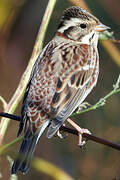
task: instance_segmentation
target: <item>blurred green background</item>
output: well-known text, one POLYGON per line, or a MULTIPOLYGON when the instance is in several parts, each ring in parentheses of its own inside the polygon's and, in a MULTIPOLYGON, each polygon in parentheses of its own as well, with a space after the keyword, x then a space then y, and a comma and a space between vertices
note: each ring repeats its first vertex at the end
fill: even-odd
MULTIPOLYGON (((48 0, 1 0, 0 3, 0 94, 8 103, 12 96, 27 65, 32 52, 37 33, 46 7, 48 0)), ((56 165, 70 175, 76 180, 116 180, 120 180, 120 152, 105 146, 97 144, 91 141, 88 142, 84 149, 81 150, 77 145, 77 138, 70 135, 64 140, 59 139, 55 137, 51 139, 47 139, 44 133, 39 142, 36 151, 35 156, 40 157, 56 165)), ((79 125, 90 130, 95 135, 111 140, 117 143, 120 143, 120 93, 111 97, 103 108, 81 115, 77 118, 73 118, 79 125)), ((93 104, 106 95, 111 90, 113 85, 116 81, 120 72, 120 68, 99 43, 100 65, 100 72, 97 85, 89 96, 86 101, 93 104)), ((116 39, 120 39, 120 0, 85 0, 88 6, 96 17, 98 17, 102 22, 108 26, 110 26, 115 35, 116 39)), ((64 9, 72 5, 68 0, 57 0, 47 32, 45 37, 44 46, 51 40, 55 33, 61 16, 64 9)), ((20 174, 18 175, 18 179, 30 180, 35 179, 48 180, 52 180, 53 178, 46 175, 31 168, 28 174, 24 176, 20 174)), ((11 121, 3 143, 7 143, 16 138, 18 127, 18 122, 11 121)), ((9 179, 10 171, 8 162, 5 157, 0 157, 0 171, 2 174, 4 180, 9 179)), ((13 153, 18 151, 19 147, 17 143, 12 149, 13 153)), ((21 104, 17 109, 16 114, 20 114, 21 104)), ((0 104, 0 111, 2 111, 2 104, 0 104)), ((117 48, 120 49, 120 45, 116 44, 117 48)), ((120 61, 119 57, 118 61, 120 61)))

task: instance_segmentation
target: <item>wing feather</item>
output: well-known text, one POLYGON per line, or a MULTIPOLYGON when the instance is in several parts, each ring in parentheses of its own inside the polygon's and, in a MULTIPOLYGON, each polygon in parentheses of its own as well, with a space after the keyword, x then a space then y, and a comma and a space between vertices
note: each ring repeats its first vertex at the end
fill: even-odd
POLYGON ((66 102, 66 100, 62 102, 60 106, 59 105, 59 110, 56 116, 52 121, 47 133, 47 137, 50 138, 54 135, 59 128, 64 122, 74 111, 84 100, 88 94, 87 89, 88 84, 85 85, 81 88, 71 88, 71 96, 66 102))
POLYGON ((24 95, 22 109, 21 113, 22 117, 22 120, 21 120, 19 129, 18 134, 19 136, 24 126, 24 136, 25 138, 29 138, 33 135, 38 134, 39 131, 44 132, 41 130, 43 126, 44 128, 44 124, 48 119, 48 115, 50 110, 50 106, 56 87, 56 78, 54 70, 54 63, 52 59, 54 49, 56 48, 56 43, 51 41, 43 50, 38 57, 33 67, 29 81, 24 95))
MULTIPOLYGON (((83 62, 80 62, 80 66, 78 66, 77 70, 72 71, 71 69, 73 68, 69 67, 68 67, 66 75, 66 78, 64 74, 64 78, 59 80, 60 84, 65 84, 65 87, 62 86, 61 91, 59 87, 59 99, 61 99, 61 100, 54 103, 53 101, 52 106, 52 107, 55 114, 53 119, 52 120, 47 133, 47 137, 50 138, 54 135, 59 128, 64 122, 74 111, 84 100, 86 97, 90 92, 93 87, 94 86, 90 87, 92 81, 92 77, 95 72, 94 67, 99 64, 98 64, 97 59, 98 61, 97 57, 93 66, 93 64, 90 52, 89 47, 89 45, 86 53, 86 50, 83 57, 83 48, 82 51, 83 62), (68 82, 66 83, 63 82, 68 82), (67 89, 66 91, 64 90, 67 89), (91 61, 91 65, 90 63, 91 61), (64 93, 64 97, 63 95, 64 93)), ((76 56, 80 58, 75 60, 77 61, 76 63, 74 66, 76 69, 76 65, 79 61, 81 61, 81 56, 76 56)), ((74 56, 71 56, 72 60, 74 60, 73 57, 74 56)), ((80 50, 79 48, 79 52, 80 54, 80 50)))

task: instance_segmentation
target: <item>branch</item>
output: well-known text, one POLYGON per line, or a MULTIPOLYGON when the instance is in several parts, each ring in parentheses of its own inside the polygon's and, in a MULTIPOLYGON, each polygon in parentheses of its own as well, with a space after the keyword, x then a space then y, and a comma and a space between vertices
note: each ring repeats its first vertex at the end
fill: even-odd
POLYGON ((99 40, 103 40, 107 41, 105 40, 110 41, 116 43, 120 43, 120 40, 115 39, 113 30, 112 32, 110 32, 106 30, 106 31, 100 33, 99 36, 99 40))
MULTIPOLYGON (((94 142, 102 144, 113 148, 117 150, 120 150, 120 145, 107 140, 93 135, 94 134, 85 134, 84 132, 83 136, 85 139, 94 141, 94 142)), ((12 119, 13 120, 19 121, 21 120, 21 116, 14 115, 2 112, 1 111, 0 116, 12 119)), ((60 130, 77 136, 79 135, 77 130, 63 126, 62 127, 61 125, 60 130)), ((19 142, 18 141, 19 140, 17 137, 17 141, 15 140, 14 140, 12 144, 14 144, 14 142, 19 142)), ((21 141, 21 136, 20 139, 21 141)))

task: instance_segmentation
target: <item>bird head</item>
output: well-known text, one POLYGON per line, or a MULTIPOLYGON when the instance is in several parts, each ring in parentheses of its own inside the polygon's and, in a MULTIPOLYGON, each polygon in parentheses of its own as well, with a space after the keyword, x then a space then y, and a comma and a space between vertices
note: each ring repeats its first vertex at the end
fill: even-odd
POLYGON ((104 25, 94 16, 87 11, 81 8, 76 6, 72 6, 64 11, 57 31, 63 34, 68 38, 72 40, 78 41, 85 44, 90 44, 91 41, 95 39, 98 39, 98 36, 99 32, 109 29, 110 28, 104 25))

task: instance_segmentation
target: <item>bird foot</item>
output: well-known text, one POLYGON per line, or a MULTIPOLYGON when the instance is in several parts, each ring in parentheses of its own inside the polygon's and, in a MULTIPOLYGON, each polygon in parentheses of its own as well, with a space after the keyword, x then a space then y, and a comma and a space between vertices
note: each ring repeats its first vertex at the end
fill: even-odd
POLYGON ((85 139, 83 142, 82 137, 83 133, 90 134, 92 133, 87 129, 82 128, 80 127, 74 122, 70 119, 68 117, 67 121, 77 130, 79 135, 78 144, 80 147, 83 147, 86 143, 85 139))
MULTIPOLYGON (((59 137, 60 139, 64 139, 68 136, 66 135, 62 135, 59 129, 56 134, 58 138, 59 137)), ((65 126, 64 123, 63 126, 65 126)))
POLYGON ((57 134, 57 138, 58 136, 61 140, 62 139, 65 137, 60 133, 59 129, 56 134, 57 134))
POLYGON ((78 146, 83 147, 86 143, 86 141, 82 139, 82 137, 83 133, 90 134, 92 133, 87 129, 81 128, 79 126, 79 129, 77 129, 78 131, 79 136, 78 134, 79 137, 78 142, 78 146))

